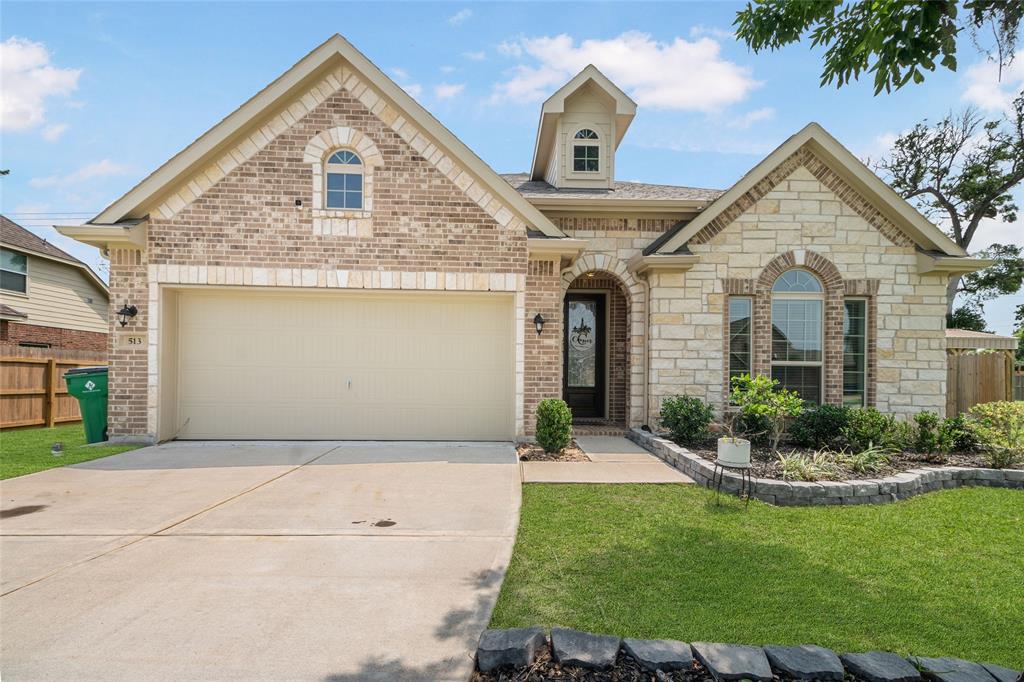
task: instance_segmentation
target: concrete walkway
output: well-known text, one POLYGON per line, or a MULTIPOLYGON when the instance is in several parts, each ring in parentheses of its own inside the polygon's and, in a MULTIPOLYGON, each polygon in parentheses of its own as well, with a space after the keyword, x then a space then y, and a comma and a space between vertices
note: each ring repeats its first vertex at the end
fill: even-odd
POLYGON ((520 499, 519 474, 511 444, 279 443, 174 443, 4 481, 1 488, 0 555, 2 643, 0 674, 4 680, 49 679, 160 680, 200 679, 467 680, 476 639, 488 620, 512 549, 520 499))
POLYGON ((576 437, 577 444, 590 458, 591 462, 521 462, 523 483, 693 483, 691 479, 626 438, 611 436, 576 437))

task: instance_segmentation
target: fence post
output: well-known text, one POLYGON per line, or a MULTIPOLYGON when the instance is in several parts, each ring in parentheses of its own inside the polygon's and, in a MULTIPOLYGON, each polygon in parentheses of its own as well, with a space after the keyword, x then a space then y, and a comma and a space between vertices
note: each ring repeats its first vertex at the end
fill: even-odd
POLYGON ((44 407, 45 423, 45 428, 52 428, 55 424, 56 400, 57 374, 56 358, 49 358, 47 364, 46 394, 44 407))

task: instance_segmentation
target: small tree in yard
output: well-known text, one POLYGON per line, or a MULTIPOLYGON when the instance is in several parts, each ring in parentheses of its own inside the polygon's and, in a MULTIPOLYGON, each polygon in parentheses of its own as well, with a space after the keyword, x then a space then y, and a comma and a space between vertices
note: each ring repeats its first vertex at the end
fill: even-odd
POLYGON ((799 415, 803 408, 803 401, 796 392, 778 388, 779 382, 765 375, 752 377, 748 374, 732 378, 731 402, 737 406, 742 417, 749 421, 760 421, 766 424, 768 438, 771 449, 775 452, 785 433, 788 419, 799 415))
POLYGON ((570 444, 572 432, 572 417, 570 409, 564 401, 559 399, 545 399, 539 403, 536 412, 536 440, 546 453, 558 453, 570 444))

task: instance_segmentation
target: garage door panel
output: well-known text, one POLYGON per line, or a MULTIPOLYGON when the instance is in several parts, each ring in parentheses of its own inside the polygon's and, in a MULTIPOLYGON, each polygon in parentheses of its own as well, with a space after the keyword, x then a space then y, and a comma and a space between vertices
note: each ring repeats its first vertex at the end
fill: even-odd
POLYGON ((188 420, 181 437, 212 438, 508 439, 513 435, 513 317, 511 296, 443 294, 287 294, 228 291, 183 291, 179 297, 178 421, 188 420))

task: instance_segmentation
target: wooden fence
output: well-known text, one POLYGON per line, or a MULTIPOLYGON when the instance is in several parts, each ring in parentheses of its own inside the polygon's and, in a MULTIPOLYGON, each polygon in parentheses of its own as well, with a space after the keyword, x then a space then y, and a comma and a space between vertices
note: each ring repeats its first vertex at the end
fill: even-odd
POLYGON ((967 411, 976 404, 996 401, 1013 400, 1013 351, 997 351, 981 353, 969 352, 949 352, 947 356, 948 365, 946 414, 950 416, 967 411))
POLYGON ((105 353, 96 353, 1 346, 0 351, 0 428, 35 426, 51 427, 57 424, 81 420, 77 399, 67 393, 64 375, 67 370, 80 366, 95 366, 106 365, 105 353))
POLYGON ((1016 400, 1024 401, 1024 368, 1019 367, 1014 371, 1013 382, 1013 399, 1016 400))

